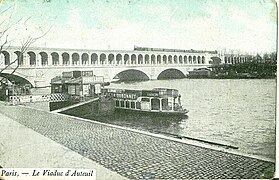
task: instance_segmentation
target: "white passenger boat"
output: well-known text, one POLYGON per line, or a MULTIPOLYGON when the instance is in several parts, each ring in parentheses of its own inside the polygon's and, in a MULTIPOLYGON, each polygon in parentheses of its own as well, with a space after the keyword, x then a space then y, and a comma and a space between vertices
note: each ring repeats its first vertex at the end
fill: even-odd
POLYGON ((103 89, 103 93, 108 97, 113 98, 115 102, 115 109, 119 111, 135 112, 146 113, 157 115, 164 115, 183 116, 187 114, 188 110, 184 108, 181 104, 181 96, 176 89, 156 88, 152 90, 140 90, 118 89, 111 89, 105 88, 107 89, 103 89))

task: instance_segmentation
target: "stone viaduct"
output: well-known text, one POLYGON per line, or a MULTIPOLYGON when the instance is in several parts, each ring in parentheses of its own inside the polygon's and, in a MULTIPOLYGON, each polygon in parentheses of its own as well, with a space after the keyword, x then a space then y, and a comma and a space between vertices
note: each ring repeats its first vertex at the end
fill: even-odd
MULTIPOLYGON (((8 47, 10 48, 0 51, 0 70, 3 70, 0 76, 5 77, 11 80, 27 83, 31 83, 33 87, 41 87, 50 85, 50 80, 54 77, 62 74, 62 72, 69 71, 80 70, 84 71, 93 70, 94 74, 98 76, 104 76, 106 81, 110 81, 117 76, 119 79, 134 80, 146 80, 176 78, 183 78, 187 76, 188 72, 196 68, 205 68, 211 66, 215 58, 219 58, 222 63, 233 63, 234 58, 230 59, 226 58, 220 56, 217 51, 178 50, 174 49, 145 48, 141 47, 135 47, 134 50, 100 50, 78 49, 39 48, 35 47, 29 47, 23 54, 20 50, 20 47, 8 47)), ((246 60, 238 57, 240 62, 244 61, 246 60)))

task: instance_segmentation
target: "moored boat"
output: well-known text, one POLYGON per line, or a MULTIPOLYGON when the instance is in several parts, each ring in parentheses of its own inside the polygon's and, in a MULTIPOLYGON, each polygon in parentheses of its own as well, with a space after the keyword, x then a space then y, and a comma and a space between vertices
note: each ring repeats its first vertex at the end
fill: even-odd
POLYGON ((111 89, 107 88, 103 89, 103 93, 108 97, 113 98, 115 102, 115 109, 118 111, 136 112, 143 113, 158 115, 177 116, 183 116, 187 114, 188 110, 184 108, 181 104, 181 96, 176 89, 157 88, 150 90, 141 90, 119 89, 111 89))

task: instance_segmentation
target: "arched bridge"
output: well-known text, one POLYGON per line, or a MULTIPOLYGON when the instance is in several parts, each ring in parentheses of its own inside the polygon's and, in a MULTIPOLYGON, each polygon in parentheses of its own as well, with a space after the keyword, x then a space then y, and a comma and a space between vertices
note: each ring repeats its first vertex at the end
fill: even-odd
POLYGON ((21 78, 31 83, 34 87, 45 86, 49 86, 52 78, 66 71, 85 70, 83 71, 93 70, 94 74, 100 76, 104 76, 106 81, 110 81, 116 76, 121 79, 130 80, 166 79, 175 78, 183 78, 187 76, 188 72, 196 68, 207 67, 211 65, 214 57, 218 57, 217 51, 176 50, 148 48, 136 48, 130 51, 118 50, 99 50, 77 49, 38 48, 29 47, 25 53, 20 52, 20 47, 11 47, 0 52, 0 69, 4 71, 0 74, 3 77, 8 77, 12 80, 13 76, 18 80, 21 78), (16 63, 12 63, 12 62, 17 59, 16 63), (14 71, 13 75, 8 75, 13 72, 14 71))

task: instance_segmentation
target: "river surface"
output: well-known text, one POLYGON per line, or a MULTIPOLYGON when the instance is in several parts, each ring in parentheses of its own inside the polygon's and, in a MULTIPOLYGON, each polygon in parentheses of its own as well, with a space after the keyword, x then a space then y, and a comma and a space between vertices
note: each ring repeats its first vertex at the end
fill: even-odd
POLYGON ((160 80, 140 82, 116 84, 111 84, 109 87, 133 89, 151 89, 157 87, 174 88, 178 89, 182 97, 182 105, 189 110, 188 117, 178 119, 174 118, 153 117, 133 114, 116 114, 110 118, 89 118, 99 121, 142 130, 152 132, 170 133, 184 136, 188 136, 204 140, 222 143, 232 145, 238 147, 241 152, 253 155, 257 155, 269 158, 275 159, 275 110, 276 80, 272 79, 253 79, 249 80, 245 79, 187 79, 181 79, 177 80, 160 80))

